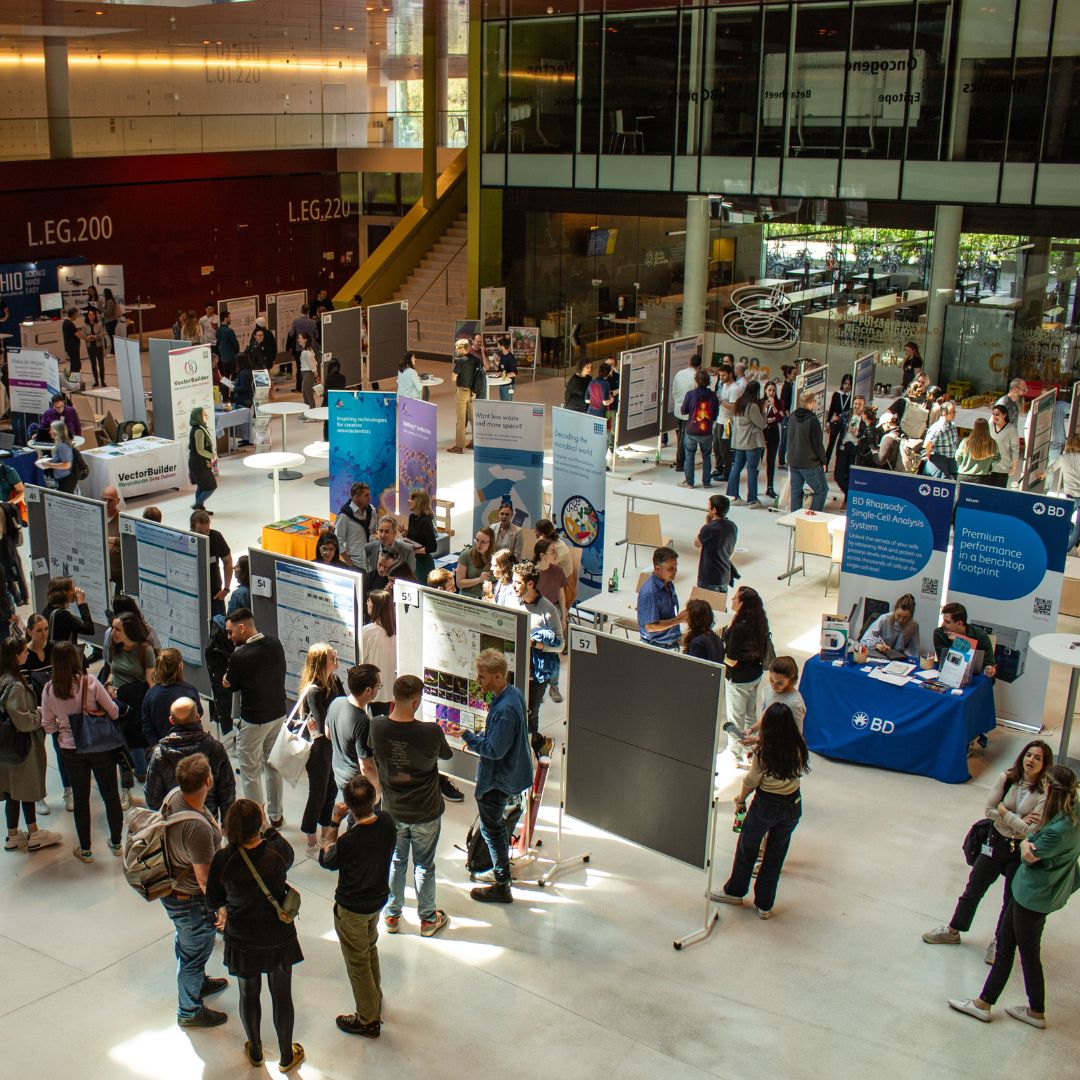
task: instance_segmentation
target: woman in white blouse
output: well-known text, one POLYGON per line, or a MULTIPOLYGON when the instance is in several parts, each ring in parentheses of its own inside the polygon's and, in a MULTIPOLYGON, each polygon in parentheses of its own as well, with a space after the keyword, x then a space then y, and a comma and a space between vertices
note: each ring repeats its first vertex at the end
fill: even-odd
POLYGON ((386 590, 376 589, 369 594, 367 600, 368 623, 363 627, 361 638, 363 662, 377 666, 381 674, 381 686, 372 699, 369 710, 374 715, 388 715, 393 701, 393 685, 396 678, 396 627, 392 594, 386 590))
POLYGON ((402 397, 421 399, 423 391, 421 379, 415 369, 413 356, 412 352, 405 352, 398 365, 397 386, 397 394, 402 397))

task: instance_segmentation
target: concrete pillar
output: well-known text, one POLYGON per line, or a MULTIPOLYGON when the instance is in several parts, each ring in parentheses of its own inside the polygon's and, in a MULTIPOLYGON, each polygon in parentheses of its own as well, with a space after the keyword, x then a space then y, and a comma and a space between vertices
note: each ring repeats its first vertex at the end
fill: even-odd
POLYGON ((954 298, 956 276, 963 211, 961 206, 939 205, 935 211, 933 256, 931 262, 925 345, 923 352, 924 368, 933 384, 939 377, 946 308, 954 298))
POLYGON ((1023 300, 1023 308, 1018 314, 1018 326, 1028 329, 1041 327, 1046 295, 1050 279, 1049 268, 1049 260, 1052 241, 1050 237, 1029 236, 1027 242, 1035 245, 1022 253, 1023 276, 1018 285, 1017 295, 1023 300))
POLYGON ((437 41, 438 5, 436 0, 424 0, 423 15, 423 186, 422 202, 426 209, 431 209, 436 203, 438 132, 438 50, 437 41))
POLYGON ((68 43, 66 38, 43 37, 46 104, 49 137, 50 157, 56 159, 69 159, 73 157, 68 59, 68 43))
POLYGON ((681 335, 686 336, 703 333, 705 328, 710 228, 710 200, 704 196, 692 195, 687 197, 684 260, 682 319, 681 335))
POLYGON ((449 109, 448 96, 448 23, 445 6, 440 4, 437 9, 436 40, 436 58, 437 62, 436 87, 438 126, 438 145, 449 145, 450 129, 448 114, 449 109))

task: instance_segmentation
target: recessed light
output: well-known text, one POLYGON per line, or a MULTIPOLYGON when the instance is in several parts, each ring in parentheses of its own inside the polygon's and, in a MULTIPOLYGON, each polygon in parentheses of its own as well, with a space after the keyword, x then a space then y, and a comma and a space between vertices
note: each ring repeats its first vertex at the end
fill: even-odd
POLYGON ((356 31, 354 26, 350 26, 346 29, 350 32, 356 31))
POLYGON ((334 26, 331 28, 335 31, 339 31, 341 30, 341 26, 334 26))

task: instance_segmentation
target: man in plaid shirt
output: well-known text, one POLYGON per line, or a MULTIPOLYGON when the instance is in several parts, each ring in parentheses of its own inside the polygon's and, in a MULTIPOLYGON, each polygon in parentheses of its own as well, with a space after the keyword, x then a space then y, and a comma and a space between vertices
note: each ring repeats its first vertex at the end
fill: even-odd
POLYGON ((929 428, 924 439, 924 450, 926 454, 925 470, 927 475, 940 478, 957 479, 956 455, 959 441, 959 435, 954 422, 955 416, 955 405, 949 401, 942 406, 939 420, 929 428))

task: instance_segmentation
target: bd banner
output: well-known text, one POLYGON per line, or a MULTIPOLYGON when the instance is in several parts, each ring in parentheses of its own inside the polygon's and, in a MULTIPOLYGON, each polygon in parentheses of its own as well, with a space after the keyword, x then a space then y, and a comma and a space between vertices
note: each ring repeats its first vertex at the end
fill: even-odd
POLYGON ((872 622, 881 615, 890 612, 898 597, 909 593, 915 599, 915 617, 920 630, 919 651, 929 654, 942 600, 951 522, 956 484, 951 481, 856 467, 851 470, 847 507, 847 521, 840 578, 840 612, 847 613, 862 600, 858 623, 852 630, 858 641, 872 622))
POLYGON ((364 481, 369 485, 372 505, 382 511, 392 512, 397 502, 397 459, 396 455, 397 397, 395 393, 331 391, 328 397, 328 418, 330 453, 330 511, 335 512, 349 501, 351 484, 364 481))
POLYGON ((996 664, 995 698, 998 717, 1040 730, 1050 663, 1029 649, 1031 637, 1056 631, 1073 500, 987 486, 960 484, 957 504, 947 600, 965 605, 969 624, 986 630, 994 644, 994 657, 984 660, 996 664))
POLYGON ((604 577, 605 485, 605 470, 607 435, 605 419, 556 407, 553 411, 553 458, 552 515, 557 531, 571 547, 580 549, 577 600, 586 599, 603 590, 604 577))
POLYGON ((474 483, 476 495, 474 510, 474 531, 494 523, 501 505, 510 505, 514 512, 513 522, 520 526, 533 526, 543 515, 543 475, 545 406, 509 401, 476 399, 473 406, 474 442, 474 483))
POLYGON ((424 489, 434 505, 437 485, 437 406, 433 403, 406 397, 397 397, 398 513, 407 515, 409 495, 416 489, 424 489))

